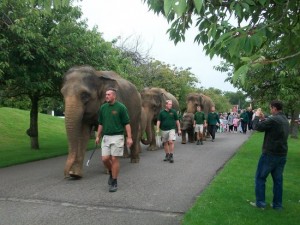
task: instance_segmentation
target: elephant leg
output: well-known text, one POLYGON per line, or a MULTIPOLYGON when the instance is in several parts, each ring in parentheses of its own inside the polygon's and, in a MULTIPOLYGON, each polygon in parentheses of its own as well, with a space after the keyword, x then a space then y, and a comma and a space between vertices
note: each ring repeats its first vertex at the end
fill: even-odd
POLYGON ((192 129, 188 134, 188 138, 190 143, 194 143, 195 142, 194 138, 195 140, 194 132, 192 129))
POLYGON ((139 163, 140 160, 139 153, 141 150, 140 142, 136 140, 134 140, 132 145, 131 148, 131 163, 139 163))
MULTIPOLYGON (((156 144, 156 137, 157 136, 153 135, 152 136, 151 142, 148 148, 146 149, 149 151, 153 151, 158 150, 158 146, 156 144)), ((154 129, 154 125, 152 124, 151 130, 152 134, 156 134, 155 130, 154 129)))
POLYGON ((81 178, 83 173, 83 165, 84 157, 90 136, 90 126, 85 124, 82 127, 82 137, 79 138, 79 140, 77 152, 75 160, 69 172, 70 177, 77 178, 81 178))
POLYGON ((207 141, 205 140, 210 137, 210 136, 208 132, 207 127, 205 127, 203 131, 203 141, 207 141))
POLYGON ((182 140, 181 144, 186 144, 186 131, 184 130, 182 130, 182 140))

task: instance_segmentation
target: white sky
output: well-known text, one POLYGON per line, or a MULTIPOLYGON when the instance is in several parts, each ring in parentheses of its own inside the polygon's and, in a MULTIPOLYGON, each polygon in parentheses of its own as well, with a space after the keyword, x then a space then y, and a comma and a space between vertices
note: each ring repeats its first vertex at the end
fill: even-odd
POLYGON ((147 5, 141 0, 83 0, 80 3, 83 13, 83 18, 88 19, 88 24, 91 28, 96 25, 106 41, 110 41, 120 35, 123 39, 133 36, 132 41, 139 37, 143 46, 144 51, 150 49, 149 56, 167 64, 174 65, 178 68, 185 68, 192 67, 191 72, 200 80, 201 84, 204 88, 214 87, 224 91, 238 91, 228 82, 224 82, 227 76, 226 73, 220 73, 212 68, 218 64, 220 60, 215 58, 211 61, 209 57, 204 54, 202 47, 197 45, 193 40, 198 31, 194 28, 186 33, 186 39, 184 43, 179 43, 175 46, 173 42, 169 40, 169 36, 166 32, 169 26, 165 18, 156 16, 152 11, 148 11, 147 5))

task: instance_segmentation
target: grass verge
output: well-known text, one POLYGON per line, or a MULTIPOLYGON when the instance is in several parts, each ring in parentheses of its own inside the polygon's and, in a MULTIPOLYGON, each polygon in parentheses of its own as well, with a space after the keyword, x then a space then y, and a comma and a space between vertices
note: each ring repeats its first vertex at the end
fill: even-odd
MULTIPOLYGON (((182 224, 187 225, 221 225, 237 225, 241 224, 246 225, 260 225, 271 224, 275 225, 288 224, 299 224, 300 218, 300 178, 299 174, 300 168, 300 151, 299 153, 300 140, 289 139, 289 150, 287 162, 284 173, 284 184, 283 203, 284 209, 281 211, 276 211, 269 207, 265 211, 250 206, 249 201, 255 200, 254 189, 254 178, 263 140, 263 133, 254 133, 244 145, 240 149, 231 161, 229 161, 224 168, 205 190, 201 194, 193 206, 184 216, 182 224)), ((266 199, 269 204, 272 200, 272 178, 268 177, 266 188, 266 199)))
MULTIPOLYGON (((66 155, 68 151, 68 146, 65 128, 64 119, 44 114, 38 114, 39 138, 39 142, 40 150, 32 150, 30 144, 30 138, 26 133, 26 131, 29 127, 30 115, 29 111, 3 107, 0 107, 0 129, 1 133, 0 140, 0 168, 32 161, 50 158, 57 156, 66 155)), ((90 142, 89 149, 92 145, 90 142)))

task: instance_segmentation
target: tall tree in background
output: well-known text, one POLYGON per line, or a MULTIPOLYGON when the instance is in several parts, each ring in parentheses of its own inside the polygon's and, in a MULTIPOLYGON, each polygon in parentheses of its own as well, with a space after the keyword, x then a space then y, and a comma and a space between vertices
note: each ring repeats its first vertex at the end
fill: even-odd
POLYGON ((118 62, 119 51, 112 48, 112 44, 104 42, 100 34, 96 29, 88 30, 85 22, 80 21, 81 13, 80 9, 75 7, 67 6, 45 10, 39 5, 32 6, 30 1, 11 1, 5 0, 0 3, 0 11, 2 16, 0 19, 0 42, 1 52, 0 75, 1 97, 12 97, 25 96, 29 98, 31 102, 30 117, 30 126, 27 132, 31 140, 31 147, 34 149, 39 149, 38 134, 38 104, 41 99, 49 97, 54 98, 61 95, 59 91, 61 86, 62 76, 69 68, 75 65, 89 64, 97 69, 113 69, 119 72, 121 63, 118 62))
POLYGON ((207 55, 211 57, 218 56, 230 63, 234 66, 234 71, 233 80, 241 79, 243 84, 245 81, 247 72, 260 65, 275 63, 283 61, 291 67, 299 69, 300 52, 299 48, 300 38, 300 22, 299 18, 300 10, 300 0, 288 0, 284 1, 276 0, 235 0, 231 1, 225 0, 214 0, 210 1, 200 0, 166 0, 162 1, 154 0, 144 0, 148 5, 150 10, 154 11, 155 13, 164 15, 171 25, 168 31, 171 39, 176 43, 185 40, 185 32, 194 24, 199 30, 199 34, 195 37, 195 41, 203 45, 207 55), (275 58, 269 58, 264 53, 274 48, 274 46, 282 47, 281 54, 275 56, 275 58))

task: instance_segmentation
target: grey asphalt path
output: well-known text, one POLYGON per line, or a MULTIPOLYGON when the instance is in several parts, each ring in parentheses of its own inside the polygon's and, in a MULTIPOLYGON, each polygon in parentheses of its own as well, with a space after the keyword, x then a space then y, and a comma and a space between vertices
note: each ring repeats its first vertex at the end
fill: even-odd
MULTIPOLYGON (((180 143, 182 138, 178 137, 175 146, 174 164, 163 162, 164 154, 162 149, 153 152, 142 150, 140 163, 136 164, 129 163, 129 159, 121 159, 121 169, 118 184, 119 188, 116 193, 109 193, 107 183, 108 175, 104 173, 104 169, 99 159, 101 154, 100 150, 95 153, 89 167, 84 166, 84 178, 80 180, 71 180, 63 179, 63 170, 66 156, 19 165, 0 169, 0 225, 81 225, 85 224, 118 225, 173 225, 180 224, 184 214, 193 204, 197 198, 227 161, 234 155, 236 151, 248 138, 250 134, 217 133, 216 142, 206 141, 203 146, 189 143, 184 145, 180 143)), ((87 160, 91 152, 87 152, 86 156, 87 160)))

